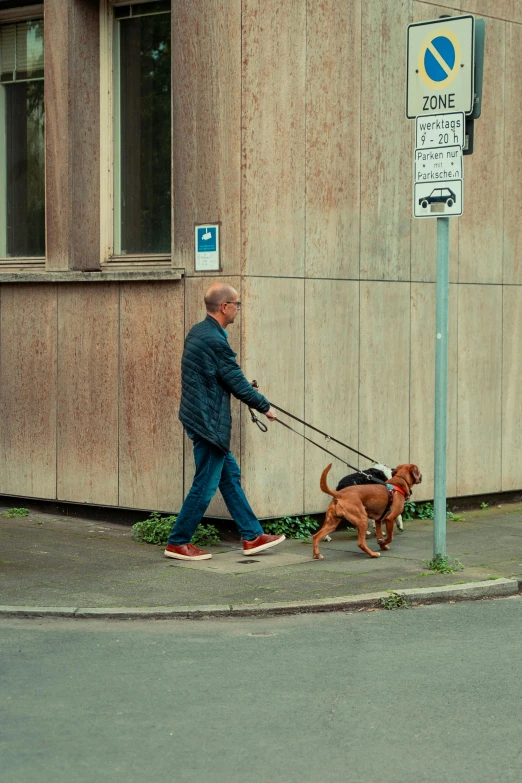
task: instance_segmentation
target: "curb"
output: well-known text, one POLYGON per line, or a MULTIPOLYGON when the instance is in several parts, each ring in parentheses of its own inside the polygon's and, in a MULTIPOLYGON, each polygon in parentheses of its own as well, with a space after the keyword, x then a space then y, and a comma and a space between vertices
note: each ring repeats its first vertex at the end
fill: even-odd
POLYGON ((389 598, 391 592, 401 596, 412 606, 453 601, 476 600, 511 596, 519 594, 522 590, 522 583, 515 579, 500 579, 438 587, 404 589, 333 598, 326 598, 309 601, 224 605, 179 606, 171 608, 157 607, 126 608, 54 607, 19 606, 0 606, 0 618, 58 617, 63 618, 96 619, 195 619, 221 617, 261 617, 268 616, 381 608, 380 598, 389 598))

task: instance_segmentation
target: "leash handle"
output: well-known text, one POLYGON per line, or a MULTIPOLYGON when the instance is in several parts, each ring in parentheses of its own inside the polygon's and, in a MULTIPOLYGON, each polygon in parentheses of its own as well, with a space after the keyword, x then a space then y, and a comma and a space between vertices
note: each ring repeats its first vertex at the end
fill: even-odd
MULTIPOLYGON (((260 430, 264 433, 266 433, 268 429, 267 425, 263 422, 259 420, 259 419, 250 407, 248 409, 250 413, 251 417, 251 421, 257 425, 260 430)), ((259 387, 257 382, 258 381, 254 379, 251 383, 253 388, 258 389, 259 387)))
POLYGON ((248 409, 250 413, 252 422, 255 423, 262 432, 266 433, 268 429, 267 425, 263 422, 259 420, 259 419, 251 408, 248 408, 248 409))

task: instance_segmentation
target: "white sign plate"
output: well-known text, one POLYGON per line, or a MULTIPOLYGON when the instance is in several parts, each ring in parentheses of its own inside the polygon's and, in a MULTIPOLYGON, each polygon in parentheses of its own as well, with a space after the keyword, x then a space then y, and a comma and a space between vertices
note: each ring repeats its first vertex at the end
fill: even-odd
POLYGON ((440 114, 417 117, 416 122, 416 148, 428 148, 452 146, 464 146, 465 126, 465 116, 463 112, 458 113, 440 114))
POLYGON ((459 145, 450 147, 427 149, 416 149, 414 165, 415 171, 415 182, 438 181, 444 181, 452 179, 463 179, 463 160, 462 149, 459 145))
POLYGON ((450 180, 446 181, 433 181, 416 183, 414 187, 414 217, 437 217, 461 215, 463 210, 463 193, 462 180, 450 180))
POLYGON ((474 17, 469 15, 459 17, 443 18, 427 22, 410 24, 408 28, 407 69, 407 102, 406 113, 408 118, 437 113, 463 112, 467 114, 472 113, 474 102, 474 17))

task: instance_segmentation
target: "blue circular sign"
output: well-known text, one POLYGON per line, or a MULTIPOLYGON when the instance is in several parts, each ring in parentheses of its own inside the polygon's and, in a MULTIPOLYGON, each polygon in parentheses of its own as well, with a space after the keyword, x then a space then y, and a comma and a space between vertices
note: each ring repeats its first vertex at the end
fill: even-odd
POLYGON ((431 40, 430 45, 426 48, 424 58, 424 66, 427 76, 434 82, 440 82, 445 81, 452 72, 455 64, 456 56, 455 47, 448 37, 440 35, 431 40))

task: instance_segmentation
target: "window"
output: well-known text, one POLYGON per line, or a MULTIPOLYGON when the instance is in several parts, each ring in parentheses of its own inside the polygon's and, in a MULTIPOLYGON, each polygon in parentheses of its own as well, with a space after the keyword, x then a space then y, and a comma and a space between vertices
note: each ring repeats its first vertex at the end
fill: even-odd
POLYGON ((41 257, 45 255, 44 128, 44 74, 43 19, 0 25, 0 257, 41 257))
POLYGON ((113 255, 171 254, 171 27, 170 0, 155 0, 151 2, 114 5, 113 12, 113 67, 114 71, 113 118, 114 123, 113 170, 114 215, 113 238, 113 255))

